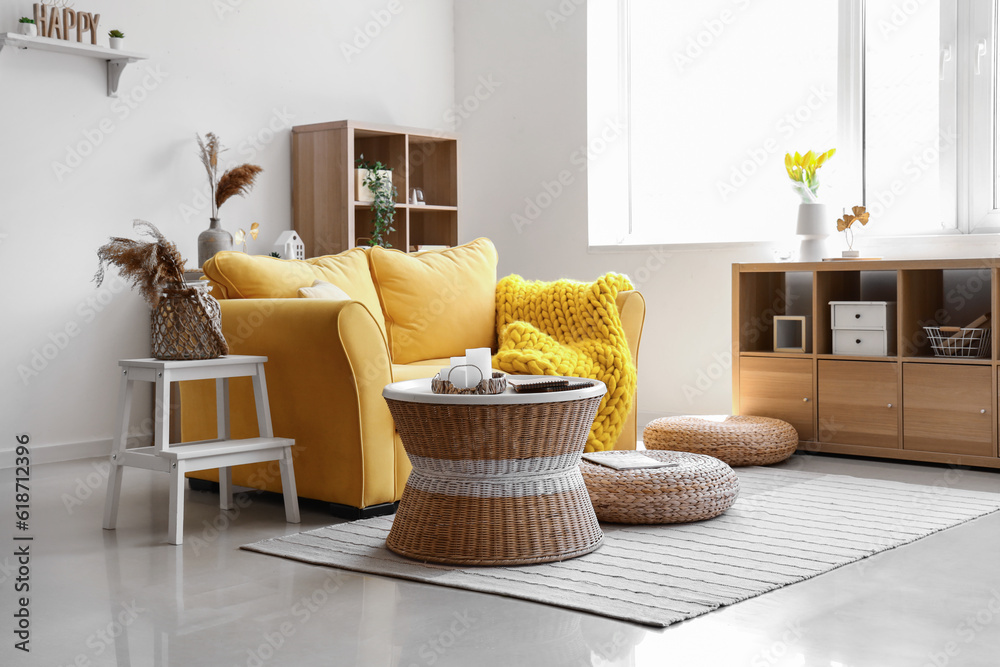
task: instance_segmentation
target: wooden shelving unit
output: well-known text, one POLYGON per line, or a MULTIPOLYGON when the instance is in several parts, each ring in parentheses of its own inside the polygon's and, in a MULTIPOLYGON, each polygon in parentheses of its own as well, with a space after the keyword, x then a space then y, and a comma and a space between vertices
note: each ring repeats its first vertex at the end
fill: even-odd
POLYGON ((355 201, 355 164, 362 154, 366 160, 383 162, 393 169, 393 182, 397 189, 395 229, 389 240, 393 247, 405 251, 416 245, 456 245, 458 241, 459 203, 458 198, 458 137, 452 134, 347 120, 292 127, 293 227, 303 239, 307 257, 337 253, 359 245, 359 239, 370 237, 371 223, 370 203, 355 201), (411 188, 423 189, 426 205, 407 204, 411 188))
POLYGON ((31 49, 93 58, 106 61, 107 73, 107 96, 116 98, 121 75, 128 64, 147 59, 147 55, 142 53, 112 49, 106 47, 38 36, 31 37, 14 33, 0 33, 0 52, 5 46, 23 50, 31 49))
POLYGON ((935 357, 922 327, 943 325, 964 326, 983 313, 992 312, 992 331, 1000 325, 1000 259, 959 259, 812 263, 733 264, 733 413, 776 417, 792 423, 800 433, 800 450, 1000 468, 998 445, 998 380, 1000 361, 995 340, 986 358, 935 357), (883 357, 832 355, 830 301, 884 301, 896 303, 895 355, 883 357), (806 353, 773 353, 773 318, 777 315, 804 315, 812 318, 812 335, 806 353))

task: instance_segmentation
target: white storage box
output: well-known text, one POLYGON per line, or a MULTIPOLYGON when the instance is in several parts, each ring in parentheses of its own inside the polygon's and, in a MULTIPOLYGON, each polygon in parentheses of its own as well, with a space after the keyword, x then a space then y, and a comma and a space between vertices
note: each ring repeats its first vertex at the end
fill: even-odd
POLYGON ((833 331, 832 352, 836 355, 865 356, 891 356, 896 354, 896 303, 881 301, 831 301, 831 327, 833 331))

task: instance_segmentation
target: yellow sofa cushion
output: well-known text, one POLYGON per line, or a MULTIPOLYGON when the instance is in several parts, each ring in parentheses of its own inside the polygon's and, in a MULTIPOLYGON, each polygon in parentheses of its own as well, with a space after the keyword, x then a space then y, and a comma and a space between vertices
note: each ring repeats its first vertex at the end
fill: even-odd
POLYGON ((375 247, 370 250, 371 272, 380 300, 385 319, 391 359, 394 364, 408 364, 416 361, 462 355, 467 348, 494 347, 496 273, 498 258, 495 247, 489 239, 481 238, 467 244, 443 250, 411 254, 375 247))
POLYGON ((312 286, 318 280, 332 284, 344 291, 353 300, 362 303, 371 313, 383 334, 386 330, 380 303, 372 280, 367 257, 363 249, 355 248, 336 255, 329 255, 303 260, 287 260, 264 256, 253 256, 234 251, 219 252, 204 264, 203 271, 213 284, 216 298, 231 299, 297 298, 299 289, 312 286))

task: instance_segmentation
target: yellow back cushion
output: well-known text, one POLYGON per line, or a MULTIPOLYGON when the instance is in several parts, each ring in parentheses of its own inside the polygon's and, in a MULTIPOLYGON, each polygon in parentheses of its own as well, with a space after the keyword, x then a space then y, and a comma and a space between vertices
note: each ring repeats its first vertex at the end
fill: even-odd
POLYGON ((489 239, 481 238, 467 244, 444 250, 411 254, 375 247, 370 250, 371 271, 381 302, 385 319, 391 358, 394 364, 405 364, 427 359, 462 355, 467 348, 492 347, 494 343, 496 274, 498 258, 495 247, 489 239))
POLYGON ((366 306, 385 334, 385 325, 379 300, 372 279, 365 251, 357 247, 339 254, 318 257, 305 260, 287 260, 264 256, 251 256, 241 252, 231 251, 219 252, 204 264, 203 271, 213 284, 216 298, 235 299, 278 298, 298 298, 298 289, 312 286, 317 279, 341 288, 352 299, 366 306))

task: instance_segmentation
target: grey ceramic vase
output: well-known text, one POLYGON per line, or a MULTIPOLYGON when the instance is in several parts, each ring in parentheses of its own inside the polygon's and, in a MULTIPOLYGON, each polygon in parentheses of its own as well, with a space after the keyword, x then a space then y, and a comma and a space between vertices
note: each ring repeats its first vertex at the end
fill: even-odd
POLYGON ((198 268, 202 267, 206 261, 210 259, 219 251, 227 251, 233 249, 233 236, 221 227, 220 219, 216 218, 210 218, 210 227, 199 234, 198 241, 198 268))

